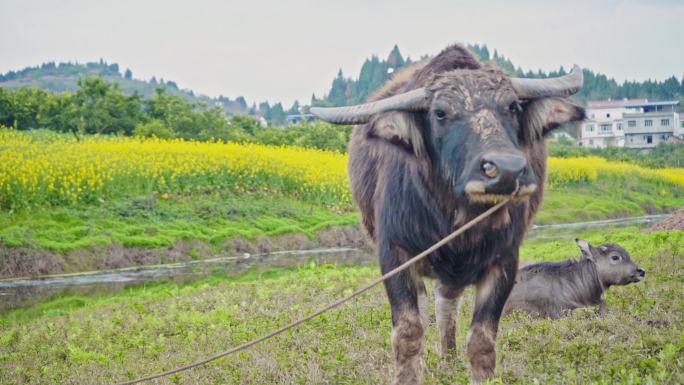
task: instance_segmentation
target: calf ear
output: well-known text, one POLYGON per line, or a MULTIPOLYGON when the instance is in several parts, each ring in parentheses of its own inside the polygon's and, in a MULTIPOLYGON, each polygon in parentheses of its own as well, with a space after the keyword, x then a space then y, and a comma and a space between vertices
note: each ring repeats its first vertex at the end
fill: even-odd
POLYGON ((538 139, 547 134, 551 131, 564 125, 564 124, 581 122, 586 117, 584 108, 576 104, 565 98, 552 97, 535 99, 527 103, 524 110, 522 119, 523 125, 530 138, 538 139))
POLYGON ((386 140, 391 143, 419 155, 424 152, 424 144, 422 134, 419 128, 417 118, 414 113, 396 111, 379 115, 371 121, 371 127, 369 131, 369 136, 377 137, 386 140))
POLYGON ((576 243, 582 252, 582 257, 590 260, 594 260, 594 258, 591 245, 586 241, 582 239, 578 238, 575 239, 576 243))

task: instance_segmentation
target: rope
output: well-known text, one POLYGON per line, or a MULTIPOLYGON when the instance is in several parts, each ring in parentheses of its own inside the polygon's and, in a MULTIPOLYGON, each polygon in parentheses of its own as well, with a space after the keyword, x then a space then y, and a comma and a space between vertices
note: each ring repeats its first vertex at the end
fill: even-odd
POLYGON ((223 357, 243 350, 284 332, 316 317, 321 314, 339 306, 359 295, 365 292, 387 279, 405 270, 466 231, 496 211, 507 203, 511 198, 507 198, 484 212, 421 253, 410 259, 403 264, 370 282, 365 286, 357 290, 351 294, 328 305, 305 317, 283 326, 265 335, 222 352, 218 353, 207 358, 187 365, 159 373, 120 383, 116 385, 128 385, 159 378, 200 366, 223 357))

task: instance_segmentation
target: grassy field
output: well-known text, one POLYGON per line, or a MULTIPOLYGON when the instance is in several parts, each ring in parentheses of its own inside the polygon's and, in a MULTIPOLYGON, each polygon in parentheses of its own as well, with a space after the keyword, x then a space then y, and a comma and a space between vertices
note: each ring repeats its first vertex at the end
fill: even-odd
POLYGON ((218 249, 225 240, 234 238, 253 239, 259 236, 272 236, 296 232, 313 236, 316 230, 333 226, 340 226, 357 223, 360 218, 356 212, 341 212, 316 204, 309 204, 290 198, 265 193, 236 194, 225 189, 187 194, 159 194, 121 199, 103 204, 82 204, 77 207, 65 206, 48 207, 37 210, 21 211, 0 217, 0 243, 9 246, 30 246, 57 252, 65 252, 80 248, 116 244, 126 247, 164 247, 171 246, 180 241, 199 241, 218 249))
MULTIPOLYGON (((171 247, 181 242, 201 242, 204 246, 218 250, 226 240, 293 233, 303 233, 311 237, 317 229, 357 223, 359 216, 351 202, 346 173, 346 155, 334 152, 288 147, 91 136, 78 140, 72 136, 41 131, 24 133, 0 127, 0 232, 0 247, 22 247, 61 254, 81 249, 115 247, 163 248, 171 247)), ((545 201, 535 223, 542 224, 634 216, 670 211, 684 204, 684 169, 648 169, 633 165, 606 161, 601 158, 552 158, 549 162, 549 181, 545 201)), ((67 265, 65 271, 79 268, 67 265)))
MULTIPOLYGON (((175 367, 204 357, 250 339, 308 313, 376 277, 378 267, 308 265, 302 268, 255 271, 236 277, 215 276, 190 284, 161 283, 129 289, 121 293, 96 296, 65 296, 0 316, 0 384, 80 384, 109 383, 175 367)), ((684 382, 684 301, 681 290, 684 280, 684 233, 675 231, 646 234, 634 228, 581 234, 594 244, 608 240, 625 245, 637 263, 648 271, 645 282, 613 288, 607 293, 608 315, 598 318, 595 309, 583 309, 562 320, 533 319, 517 313, 502 320, 498 342, 499 358, 495 383, 516 384, 680 384, 684 382)), ((389 310, 382 288, 374 288, 372 292, 299 328, 253 348, 198 369, 170 377, 157 383, 196 383, 287 384, 320 383, 366 384, 387 383, 392 369, 389 310)), ((425 384, 466 383, 468 374, 463 345, 472 309, 472 291, 467 291, 459 320, 458 349, 448 361, 440 360, 435 325, 428 330, 425 358, 427 369, 423 379, 425 384)), ((527 241, 521 251, 523 260, 556 260, 579 254, 573 241, 540 242, 527 241)))

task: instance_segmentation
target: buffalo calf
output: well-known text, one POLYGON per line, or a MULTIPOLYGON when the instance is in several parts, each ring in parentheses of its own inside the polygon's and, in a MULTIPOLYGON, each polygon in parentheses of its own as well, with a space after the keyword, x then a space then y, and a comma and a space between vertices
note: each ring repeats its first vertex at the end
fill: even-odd
POLYGON ((637 266, 631 259, 627 251, 619 245, 609 243, 596 247, 581 239, 575 239, 582 252, 582 256, 579 262, 571 259, 561 262, 547 262, 528 265, 518 271, 515 284, 504 308, 504 315, 514 310, 523 310, 532 315, 557 319, 565 312, 577 308, 599 305, 600 314, 605 314, 606 304, 601 295, 612 285, 625 285, 639 281, 645 277, 645 271, 637 266))

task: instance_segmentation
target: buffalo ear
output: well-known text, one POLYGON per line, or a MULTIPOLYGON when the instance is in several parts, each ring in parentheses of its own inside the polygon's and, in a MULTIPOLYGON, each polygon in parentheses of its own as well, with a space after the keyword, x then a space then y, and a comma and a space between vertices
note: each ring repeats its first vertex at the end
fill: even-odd
POLYGON ((380 138, 414 153, 416 155, 422 154, 424 150, 424 143, 422 134, 416 113, 397 111, 377 115, 370 123, 371 127, 369 131, 369 136, 380 138))
POLYGON ((530 134, 531 138, 538 139, 551 131, 560 127, 568 123, 575 123, 580 122, 586 118, 585 109, 565 98, 555 97, 547 97, 531 100, 525 107, 523 114, 523 125, 530 134))
POLYGON ((582 253, 582 258, 588 259, 594 261, 594 256, 593 254, 591 245, 586 241, 582 239, 578 238, 575 239, 575 240, 582 253))

